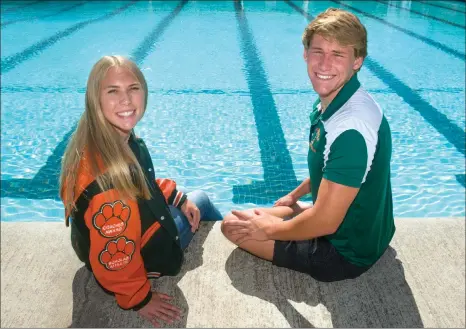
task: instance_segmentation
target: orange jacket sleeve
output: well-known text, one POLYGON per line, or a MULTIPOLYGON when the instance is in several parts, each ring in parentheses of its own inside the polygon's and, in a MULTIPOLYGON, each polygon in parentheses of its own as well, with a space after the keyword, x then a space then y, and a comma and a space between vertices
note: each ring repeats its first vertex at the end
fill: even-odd
POLYGON ((90 231, 90 263, 95 277, 104 288, 114 293, 119 306, 124 309, 139 309, 149 302, 152 295, 143 260, 140 252, 141 244, 141 229, 139 209, 136 201, 132 200, 123 201, 114 190, 109 190, 93 197, 85 214, 85 222, 90 231))
POLYGON ((169 205, 172 205, 180 209, 181 209, 181 207, 184 203, 187 197, 186 196, 183 192, 177 190, 176 187, 176 182, 172 180, 164 178, 157 178, 156 181, 160 189, 161 189, 166 201, 169 205))

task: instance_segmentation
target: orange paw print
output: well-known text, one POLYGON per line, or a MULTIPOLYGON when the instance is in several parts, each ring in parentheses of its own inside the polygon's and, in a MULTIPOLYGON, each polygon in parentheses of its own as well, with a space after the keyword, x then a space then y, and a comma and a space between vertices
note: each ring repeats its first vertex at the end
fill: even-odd
POLYGON ((106 246, 105 250, 101 251, 99 259, 101 264, 103 265, 109 270, 115 271, 120 270, 127 266, 130 262, 133 254, 135 250, 135 245, 133 241, 129 240, 125 237, 121 237, 116 240, 109 241, 106 246))
POLYGON ((130 217, 130 208, 122 203, 121 201, 115 201, 113 204, 107 203, 102 206, 99 212, 94 215, 93 222, 94 227, 99 230, 100 234, 105 237, 110 238, 116 237, 123 233, 127 226, 127 222, 130 217))

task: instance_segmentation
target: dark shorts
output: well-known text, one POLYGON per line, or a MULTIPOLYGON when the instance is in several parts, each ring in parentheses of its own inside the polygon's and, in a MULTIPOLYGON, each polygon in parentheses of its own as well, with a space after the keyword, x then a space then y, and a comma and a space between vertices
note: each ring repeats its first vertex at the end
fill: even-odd
POLYGON ((348 262, 343 256, 339 254, 331 243, 325 237, 320 237, 315 239, 303 241, 275 241, 273 259, 272 263, 277 266, 284 267, 311 275, 315 280, 326 282, 330 282, 356 278, 369 269, 371 267, 360 267, 348 262))

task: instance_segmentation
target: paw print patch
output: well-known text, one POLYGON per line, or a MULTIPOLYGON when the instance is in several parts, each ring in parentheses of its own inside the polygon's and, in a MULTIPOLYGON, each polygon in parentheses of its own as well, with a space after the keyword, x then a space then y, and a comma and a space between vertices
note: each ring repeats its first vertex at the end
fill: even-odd
POLYGON ((125 231, 130 215, 130 208, 122 203, 121 201, 115 201, 113 204, 107 203, 102 206, 99 212, 96 213, 93 218, 93 224, 95 228, 99 230, 100 234, 105 237, 110 238, 116 237, 125 231))
POLYGON ((135 250, 135 245, 133 241, 129 240, 124 236, 115 240, 109 241, 106 246, 104 250, 100 253, 99 260, 101 264, 105 266, 107 270, 116 271, 120 270, 126 267, 130 263, 133 254, 135 250))

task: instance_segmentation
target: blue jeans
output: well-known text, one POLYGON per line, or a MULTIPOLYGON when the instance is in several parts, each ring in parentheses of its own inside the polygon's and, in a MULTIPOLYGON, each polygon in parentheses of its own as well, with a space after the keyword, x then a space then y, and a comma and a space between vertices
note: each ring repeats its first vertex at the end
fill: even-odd
MULTIPOLYGON (((217 209, 211 202, 208 196, 205 192, 199 190, 195 190, 195 191, 187 193, 187 198, 197 206, 200 212, 200 221, 216 221, 224 219, 217 209)), ((191 230, 191 226, 187 218, 180 210, 175 207, 170 205, 169 208, 172 215, 174 219, 179 233, 180 241, 181 246, 183 250, 187 247, 193 238, 194 234, 191 230)))

